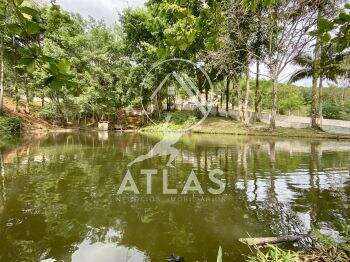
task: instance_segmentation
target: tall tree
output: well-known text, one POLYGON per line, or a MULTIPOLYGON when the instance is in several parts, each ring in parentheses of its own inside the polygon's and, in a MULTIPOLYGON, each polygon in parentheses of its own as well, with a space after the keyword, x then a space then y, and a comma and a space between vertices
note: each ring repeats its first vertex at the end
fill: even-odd
POLYGON ((308 6, 305 1, 297 0, 288 1, 282 0, 276 0, 274 1, 268 1, 267 9, 268 37, 268 48, 266 58, 264 59, 269 71, 269 74, 272 81, 272 106, 270 120, 270 128, 274 130, 276 127, 277 103, 278 85, 279 77, 288 64, 290 64, 295 56, 300 53, 307 47, 311 40, 308 33, 316 21, 312 14, 312 10, 308 6))
MULTIPOLYGON (((319 72, 318 95, 318 103, 319 101, 318 110, 318 115, 320 119, 319 127, 322 127, 322 98, 323 80, 327 79, 334 82, 337 82, 337 78, 346 75, 350 72, 345 63, 346 59, 349 57, 349 53, 345 52, 338 53, 333 46, 324 46, 321 51, 320 64, 319 72)), ((312 56, 306 53, 302 53, 295 57, 293 63, 301 67, 301 69, 294 72, 289 81, 290 82, 295 82, 307 78, 314 77, 315 63, 312 56)))

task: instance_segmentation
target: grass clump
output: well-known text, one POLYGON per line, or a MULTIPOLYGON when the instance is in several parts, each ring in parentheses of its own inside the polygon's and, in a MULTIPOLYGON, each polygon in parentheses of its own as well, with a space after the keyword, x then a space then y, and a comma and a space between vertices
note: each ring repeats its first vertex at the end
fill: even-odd
POLYGON ((294 262, 300 261, 299 258, 299 253, 289 250, 284 250, 274 245, 269 245, 267 246, 267 250, 268 251, 264 252, 262 250, 257 248, 257 254, 254 256, 248 258, 247 262, 294 262))
POLYGON ((182 111, 176 111, 174 112, 169 112, 171 113, 165 112, 160 115, 160 116, 152 118, 152 121, 146 126, 142 128, 141 127, 141 131, 148 132, 153 132, 174 131, 185 130, 191 127, 197 123, 198 121, 197 117, 192 113, 194 112, 182 111), (165 120, 169 117, 169 121, 165 120))
POLYGON ((312 231, 311 238, 315 241, 315 245, 311 250, 307 250, 302 252, 297 252, 289 250, 285 250, 274 245, 267 245, 267 250, 256 247, 257 252, 255 256, 248 257, 247 261, 250 262, 302 262, 320 262, 318 261, 327 262, 346 262, 350 261, 350 225, 343 225, 343 239, 342 243, 338 243, 333 239, 321 233, 320 230, 316 229, 312 231))

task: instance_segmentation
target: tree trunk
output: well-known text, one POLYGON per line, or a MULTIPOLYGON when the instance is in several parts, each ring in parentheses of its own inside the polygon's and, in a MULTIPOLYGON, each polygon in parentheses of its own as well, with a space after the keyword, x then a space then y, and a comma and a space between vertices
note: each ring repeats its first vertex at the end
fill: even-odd
POLYGON ((226 86, 226 112, 230 111, 229 110, 229 94, 230 96, 229 92, 229 89, 230 81, 229 77, 227 77, 226 86))
MULTIPOLYGON (((312 87, 312 93, 311 114, 311 127, 314 128, 319 129, 317 122, 318 108, 319 104, 318 99, 318 81, 320 68, 321 50, 320 42, 318 38, 317 37, 314 52, 313 72, 312 87)), ((321 16, 321 7, 319 7, 318 12, 318 21, 320 20, 321 16)))
POLYGON ((2 195, 2 202, 5 203, 6 199, 6 194, 5 177, 5 168, 3 154, 0 150, 0 176, 2 177, 0 177, 2 184, 2 189, 1 187, 2 195))
POLYGON ((223 93, 221 90, 220 97, 220 108, 222 108, 223 104, 223 93))
POLYGON ((257 50, 256 57, 256 80, 255 91, 254 112, 254 122, 256 122, 260 120, 260 115, 259 117, 260 111, 261 94, 260 85, 260 62, 262 51, 262 21, 261 17, 262 9, 262 4, 259 0, 258 8, 258 12, 257 14, 258 20, 257 41, 257 50))
MULTIPOLYGON (((15 88, 14 86, 15 94, 15 98, 16 108, 16 112, 19 112, 19 103, 20 97, 18 88, 18 84, 15 82, 14 84, 15 88)), ((17 75, 15 72, 15 78, 17 75)), ((15 71, 16 72, 16 69, 14 69, 15 71)))
POLYGON ((244 109, 243 107, 244 111, 243 113, 244 115, 244 122, 245 124, 249 124, 249 117, 248 113, 249 101, 250 90, 249 73, 249 61, 246 70, 246 84, 245 82, 246 88, 245 92, 244 109))
POLYGON ((239 119, 239 121, 243 122, 244 120, 244 114, 243 109, 242 96, 241 87, 239 81, 236 79, 235 78, 235 82, 237 90, 238 109, 239 119))
POLYGON ((257 70, 256 74, 256 78, 255 95, 255 104, 254 102, 255 109, 255 113, 254 120, 255 122, 259 120, 258 114, 259 116, 260 112, 260 107, 261 97, 260 82, 260 78, 259 80, 260 74, 260 62, 258 59, 256 63, 257 63, 256 70, 257 70))
POLYGON ((272 106, 271 111, 270 124, 270 128, 273 130, 277 129, 276 128, 276 124, 277 106, 277 80, 275 75, 274 74, 272 81, 272 106))
POLYGON ((4 105, 3 106, 4 96, 4 52, 3 41, 1 41, 0 58, 0 113, 2 112, 4 105))
POLYGON ((320 76, 319 85, 319 128, 322 128, 323 122, 323 78, 324 77, 320 76))
POLYGON ((26 79, 24 83, 25 84, 25 88, 26 104, 26 113, 28 113, 29 115, 30 111, 30 97, 28 83, 26 79))

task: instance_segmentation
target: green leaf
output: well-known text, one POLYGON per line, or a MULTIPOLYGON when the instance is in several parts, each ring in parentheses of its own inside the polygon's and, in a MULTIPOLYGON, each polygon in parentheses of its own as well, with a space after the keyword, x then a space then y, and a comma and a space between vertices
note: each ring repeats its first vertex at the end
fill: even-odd
POLYGON ((6 9, 5 3, 0 2, 0 17, 5 15, 6 9))
POLYGON ((55 62, 49 62, 48 64, 47 62, 46 69, 53 75, 57 75, 59 74, 59 70, 55 62))
POLYGON ((16 6, 20 6, 24 1, 25 0, 14 0, 14 2, 16 6))
POLYGON ((350 14, 344 13, 346 12, 341 12, 338 17, 335 21, 336 23, 341 24, 349 23, 350 21, 350 14))
POLYGON ((19 62, 20 65, 28 66, 35 61, 35 58, 31 57, 24 57, 20 59, 19 62))
POLYGON ((21 12, 22 13, 29 15, 33 17, 34 17, 40 14, 38 10, 25 6, 21 7, 19 9, 21 12))
POLYGON ((347 9, 350 9, 350 3, 346 3, 344 7, 347 9))
POLYGON ((220 245, 218 252, 217 258, 217 262, 222 262, 222 249, 220 245))
POLYGON ((32 74, 35 70, 36 66, 35 62, 36 62, 35 58, 26 68, 29 73, 32 74))
POLYGON ((44 55, 43 54, 41 58, 44 63, 54 63, 55 61, 55 59, 51 57, 44 55))
POLYGON ((38 34, 40 32, 41 28, 39 24, 35 22, 28 20, 27 20, 25 24, 25 30, 28 34, 33 35, 38 34))
POLYGON ((331 40, 331 36, 328 32, 327 34, 323 34, 320 38, 322 42, 326 43, 330 41, 331 40))
POLYGON ((51 84, 55 78, 54 76, 50 76, 44 79, 44 85, 46 86, 51 84))
POLYGON ((11 33, 14 34, 20 34, 22 31, 22 29, 20 25, 13 23, 11 24, 6 25, 7 30, 11 33))
POLYGON ((333 22, 329 20, 324 18, 320 18, 318 25, 319 29, 320 30, 324 32, 326 32, 332 30, 334 26, 334 23, 333 22))
POLYGON ((67 74, 70 70, 70 64, 67 60, 63 58, 64 59, 61 59, 57 65, 58 69, 61 74, 67 74))

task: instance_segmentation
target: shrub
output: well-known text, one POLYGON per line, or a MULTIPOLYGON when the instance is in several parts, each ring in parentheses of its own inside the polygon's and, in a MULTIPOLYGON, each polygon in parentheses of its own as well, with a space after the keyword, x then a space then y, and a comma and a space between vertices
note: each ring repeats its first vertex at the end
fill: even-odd
POLYGON ((323 112, 322 114, 324 118, 333 119, 342 119, 343 111, 341 110, 343 110, 342 106, 336 104, 332 102, 328 102, 328 101, 324 103, 322 108, 323 112))
POLYGON ((342 118, 345 120, 346 120, 350 121, 350 101, 349 101, 345 103, 344 107, 343 114, 342 118))
POLYGON ((287 114, 294 110, 298 110, 299 109, 305 104, 305 100, 302 92, 299 88, 292 86, 285 85, 281 89, 279 93, 279 100, 278 104, 279 108, 279 113, 283 114, 287 114))
POLYGON ((21 119, 17 117, 0 117, 0 133, 1 133, 5 135, 15 135, 20 133, 21 129, 21 119))
POLYGON ((52 104, 47 104, 40 110, 39 114, 38 114, 40 118, 50 121, 54 120, 56 119, 58 114, 57 113, 56 107, 52 104))

